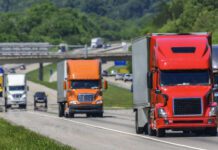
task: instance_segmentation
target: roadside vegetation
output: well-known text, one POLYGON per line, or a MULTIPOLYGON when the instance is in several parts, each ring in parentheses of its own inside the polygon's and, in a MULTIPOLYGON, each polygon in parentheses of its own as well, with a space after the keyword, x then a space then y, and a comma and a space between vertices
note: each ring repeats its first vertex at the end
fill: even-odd
POLYGON ((42 136, 34 132, 28 130, 23 127, 13 125, 6 121, 2 119, 0 119, 0 133, 1 137, 0 144, 0 149, 3 150, 38 150, 42 149, 44 150, 48 149, 57 150, 74 150, 74 149, 68 146, 62 144, 46 137, 44 136, 42 136))
MULTIPOLYGON (((132 93, 128 90, 115 86, 109 84, 108 89, 104 91, 104 103, 106 107, 114 107, 131 108, 132 106, 132 93)), ((46 66, 43 68, 44 74, 44 81, 39 81, 38 78, 38 70, 30 71, 32 72, 27 73, 27 79, 38 84, 41 84, 47 87, 52 89, 57 90, 57 82, 49 82, 50 72, 51 68, 52 69, 54 73, 56 70, 56 64, 53 64, 46 66)))
POLYGON ((40 81, 38 78, 39 74, 38 69, 32 71, 28 73, 27 74, 27 79, 33 82, 44 85, 52 89, 55 89, 56 91, 57 87, 57 82, 49 82, 50 76, 50 72, 52 69, 53 74, 56 70, 56 64, 49 64, 51 65, 44 66, 43 69, 43 81, 40 81))

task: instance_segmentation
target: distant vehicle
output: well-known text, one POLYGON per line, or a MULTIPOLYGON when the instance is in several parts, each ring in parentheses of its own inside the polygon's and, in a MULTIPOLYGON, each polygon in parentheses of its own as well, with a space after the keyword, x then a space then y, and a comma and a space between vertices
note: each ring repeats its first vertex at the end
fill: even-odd
POLYGON ((103 39, 99 37, 91 39, 91 48, 102 48, 104 44, 104 43, 103 39))
POLYGON ((16 72, 15 68, 11 68, 9 71, 9 73, 16 73, 16 72))
POLYGON ((21 65, 20 68, 20 70, 25 70, 26 68, 26 66, 25 65, 21 65))
POLYGON ((117 73, 115 77, 115 80, 123 80, 124 74, 117 73))
POLYGON ((123 78, 124 82, 128 81, 132 81, 132 74, 125 74, 123 78))
POLYGON ((117 73, 117 71, 115 70, 111 70, 110 72, 110 76, 115 76, 117 73))
POLYGON ((58 52, 67 52, 68 50, 68 45, 64 43, 60 43, 59 45, 59 49, 58 52))
POLYGON ((45 108, 47 108, 47 96, 45 92, 36 92, 34 95, 34 108, 38 107, 36 106, 38 102, 39 103, 45 103, 45 108))
POLYGON ((26 80, 26 78, 25 74, 9 74, 5 75, 5 88, 4 86, 5 92, 5 107, 6 109, 11 107, 13 105, 19 106, 19 108, 26 108, 27 100, 27 94, 28 88, 26 80))
POLYGON ((107 70, 103 70, 102 72, 102 76, 108 76, 108 71, 107 70))

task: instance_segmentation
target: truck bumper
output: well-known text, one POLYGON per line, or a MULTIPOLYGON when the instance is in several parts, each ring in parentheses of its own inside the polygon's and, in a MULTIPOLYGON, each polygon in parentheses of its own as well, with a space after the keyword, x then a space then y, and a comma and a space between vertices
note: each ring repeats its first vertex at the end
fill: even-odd
POLYGON ((7 103, 9 105, 13 105, 26 104, 26 100, 8 100, 7 103))
POLYGON ((103 113, 103 105, 73 105, 69 106, 69 112, 72 113, 103 113))
POLYGON ((209 127, 217 127, 216 118, 217 117, 209 117, 199 118, 195 117, 197 118, 165 118, 158 118, 156 121, 156 128, 158 129, 162 128, 163 129, 173 129, 177 130, 181 129, 201 129, 209 127))

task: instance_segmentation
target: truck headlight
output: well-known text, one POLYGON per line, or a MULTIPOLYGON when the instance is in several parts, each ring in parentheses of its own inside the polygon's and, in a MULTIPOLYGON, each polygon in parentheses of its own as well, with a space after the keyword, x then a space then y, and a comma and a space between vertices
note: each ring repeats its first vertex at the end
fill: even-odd
POLYGON ((98 100, 97 102, 96 100, 96 104, 102 104, 104 102, 102 100, 98 100))
POLYGON ((167 113, 166 112, 163 108, 159 108, 158 111, 158 117, 165 118, 167 117, 167 113))
POLYGON ((71 104, 78 104, 78 101, 73 101, 75 100, 68 102, 71 104))
POLYGON ((217 107, 211 107, 209 112, 209 116, 212 117, 212 116, 216 116, 217 111, 217 107))

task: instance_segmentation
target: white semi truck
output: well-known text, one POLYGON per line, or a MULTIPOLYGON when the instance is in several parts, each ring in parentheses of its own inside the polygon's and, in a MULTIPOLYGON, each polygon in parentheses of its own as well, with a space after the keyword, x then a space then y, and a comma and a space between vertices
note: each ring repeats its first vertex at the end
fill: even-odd
POLYGON ((11 107, 14 106, 19 106, 17 107, 22 108, 26 109, 27 101, 27 94, 28 88, 26 80, 26 78, 25 74, 5 74, 4 81, 4 90, 5 90, 4 94, 5 102, 5 106, 6 110, 11 107))

